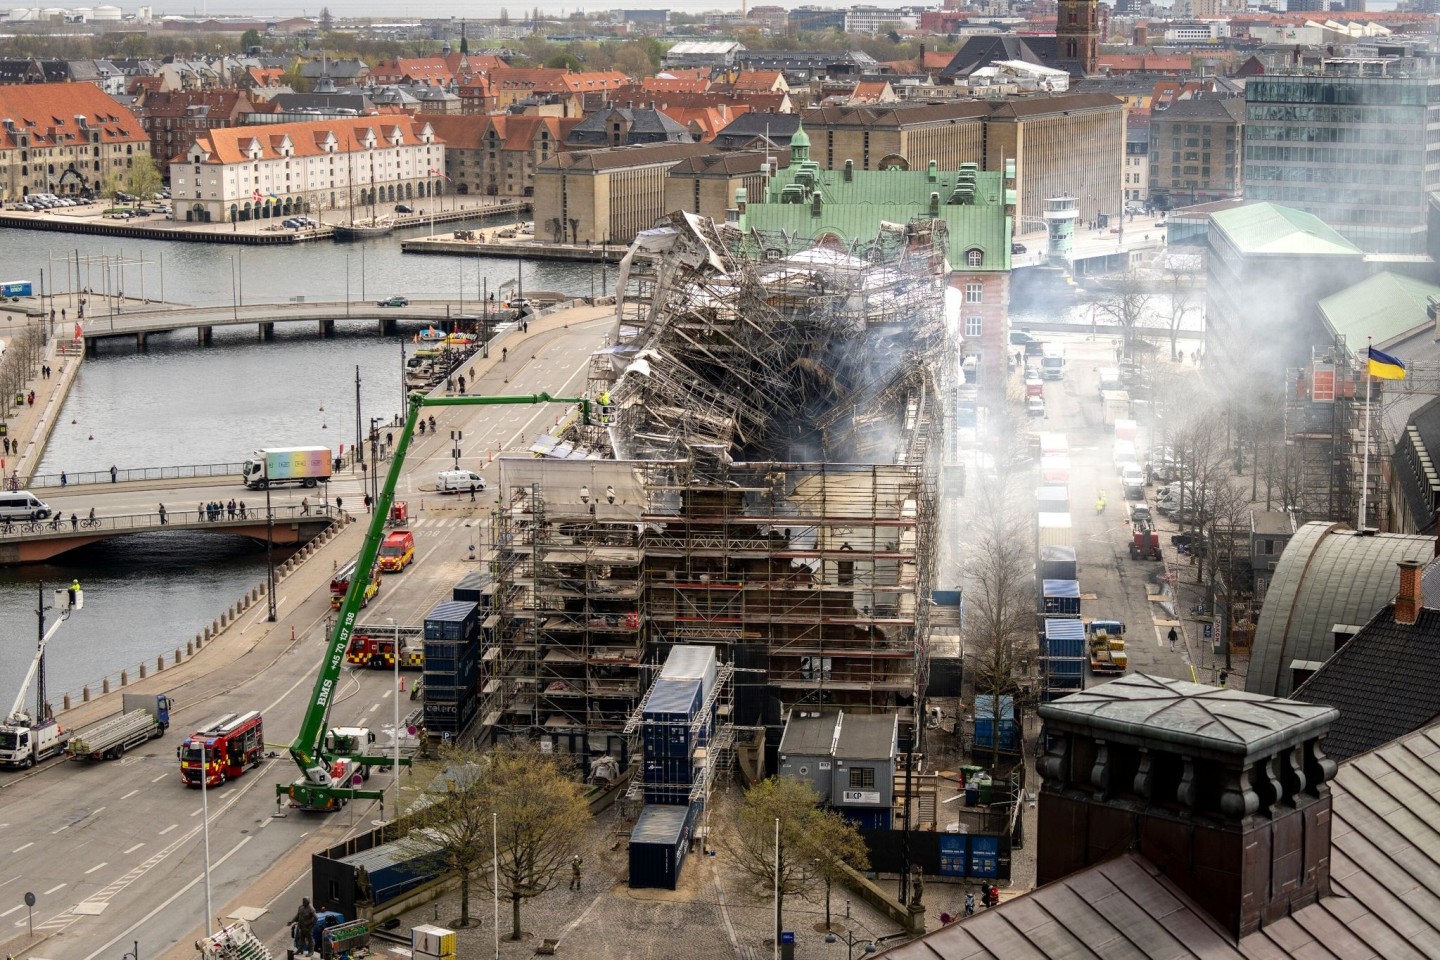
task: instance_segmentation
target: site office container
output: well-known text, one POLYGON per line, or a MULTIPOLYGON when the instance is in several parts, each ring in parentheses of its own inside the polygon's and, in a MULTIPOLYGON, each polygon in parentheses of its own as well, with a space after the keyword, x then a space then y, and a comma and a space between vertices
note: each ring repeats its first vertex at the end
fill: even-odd
POLYGON ((653 805, 643 808, 631 832, 629 848, 629 887, 633 889, 656 888, 675 890, 683 863, 687 854, 699 810, 698 805, 653 805))
POLYGON ((1073 546, 1071 516, 1067 513, 1043 513, 1037 515, 1037 546, 1073 546))
MULTIPOLYGON (((975 729, 974 744, 977 749, 994 749, 995 740, 996 720, 994 713, 994 697, 989 695, 976 695, 974 705, 975 729)), ((1016 721, 1013 696, 1002 696, 1000 702, 999 731, 999 749, 1006 752, 1018 752, 1020 737, 1019 727, 1016 721)))
POLYGON ((1083 688, 1085 671, 1088 664, 1084 623, 1078 618, 1051 617, 1044 620, 1041 642, 1041 655, 1045 681, 1044 699, 1052 699, 1083 688))
POLYGON ((470 696, 456 703, 447 703, 426 701, 423 712, 424 723, 427 733, 433 737, 445 734, 458 735, 467 727, 473 718, 478 707, 477 697, 470 696))
POLYGON ((691 759, 696 745, 691 725, 702 707, 702 681, 659 679, 653 686, 642 708, 642 746, 646 759, 665 757, 691 759))
POLYGON ((1041 604, 1042 612, 1047 615, 1060 615, 1079 616, 1081 612, 1080 588, 1077 580, 1069 579, 1046 579, 1042 581, 1041 604))
POLYGON ((1040 461, 1041 480, 1046 485, 1069 484, 1071 477, 1071 465, 1069 456, 1065 454, 1042 454, 1040 461))
POLYGON ((452 600, 459 602, 469 602, 477 604, 482 611, 489 611, 494 591, 494 581, 490 573, 475 571, 468 574, 452 588, 452 600))
POLYGON ((642 763, 643 768, 644 796, 647 803, 656 804, 688 804, 696 775, 696 762, 693 758, 677 757, 646 757, 642 763))
POLYGON ((1070 513, 1070 498, 1068 484, 1051 484, 1039 487, 1036 492, 1037 513, 1070 513))

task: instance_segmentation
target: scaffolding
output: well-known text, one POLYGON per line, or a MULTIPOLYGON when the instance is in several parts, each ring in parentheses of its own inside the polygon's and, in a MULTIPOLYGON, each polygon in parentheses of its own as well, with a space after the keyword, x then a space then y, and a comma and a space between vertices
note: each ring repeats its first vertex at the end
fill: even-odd
POLYGON ((615 334, 590 359, 588 392, 597 410, 590 423, 571 423, 559 444, 536 442, 533 457, 501 457, 491 563, 496 582, 493 641, 482 657, 481 737, 542 734, 558 749, 629 757, 648 664, 660 663, 676 643, 714 645, 732 680, 712 747, 718 777, 764 726, 778 730, 790 706, 827 704, 860 711, 895 711, 908 723, 926 684, 925 637, 935 562, 937 472, 944 453, 947 405, 939 368, 956 356, 943 320, 944 232, 928 220, 901 226, 862 248, 811 247, 764 261, 746 258, 738 231, 678 212, 639 236, 622 263, 615 334))
POLYGON ((1308 366, 1287 371, 1284 427, 1287 452, 1287 473, 1293 480, 1296 506, 1303 520, 1326 520, 1356 523, 1364 468, 1366 423, 1369 416, 1369 469, 1365 526, 1380 527, 1385 511, 1384 478, 1387 471, 1377 451, 1393 449, 1393 444, 1385 442, 1386 426, 1381 407, 1385 396, 1383 381, 1371 383, 1368 404, 1364 372, 1354 366, 1342 337, 1330 348, 1315 350, 1308 366))

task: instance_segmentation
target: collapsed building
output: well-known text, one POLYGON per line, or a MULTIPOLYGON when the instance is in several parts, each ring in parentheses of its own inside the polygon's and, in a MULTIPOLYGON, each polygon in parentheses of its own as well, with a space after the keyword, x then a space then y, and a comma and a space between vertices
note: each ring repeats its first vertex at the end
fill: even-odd
POLYGON ((639 236, 621 264, 615 332, 591 358, 588 387, 593 416, 537 440, 529 456, 502 458, 492 526, 494 593, 489 647, 483 655, 479 711, 481 739, 538 734, 578 758, 615 757, 627 763, 637 707, 657 666, 676 644, 712 644, 731 679, 721 701, 712 757, 724 769, 738 745, 777 744, 788 710, 893 711, 910 721, 925 692, 927 611, 937 543, 937 479, 946 446, 947 410, 954 409, 955 338, 946 321, 945 223, 926 218, 888 226, 869 244, 805 245, 792 238, 748 236, 733 226, 678 212, 639 236))

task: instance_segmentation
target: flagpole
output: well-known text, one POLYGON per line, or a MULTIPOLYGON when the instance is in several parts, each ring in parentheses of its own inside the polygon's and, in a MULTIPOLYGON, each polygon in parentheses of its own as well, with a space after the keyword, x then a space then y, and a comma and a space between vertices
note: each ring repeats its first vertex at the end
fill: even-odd
POLYGON ((1362 488, 1360 493, 1358 517, 1356 531, 1363 531, 1365 527, 1366 504, 1368 485, 1369 445, 1371 397, 1370 354, 1370 348, 1371 338, 1367 338, 1367 346, 1364 367, 1366 382, 1366 406, 1364 432, 1362 452, 1363 461, 1362 470, 1362 488))

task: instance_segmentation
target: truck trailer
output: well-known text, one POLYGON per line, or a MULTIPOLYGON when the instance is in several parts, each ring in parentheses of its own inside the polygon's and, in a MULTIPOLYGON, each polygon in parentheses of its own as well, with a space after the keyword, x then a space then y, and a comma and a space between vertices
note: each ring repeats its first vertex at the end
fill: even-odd
POLYGON ((267 448, 254 451, 242 466, 242 479, 246 488, 262 490, 279 484, 294 484, 312 488, 322 481, 328 481, 332 475, 333 464, 331 451, 326 447, 267 448))
POLYGON ((168 695, 126 694, 122 696, 122 713, 80 732, 71 738, 66 753, 71 759, 96 761, 118 759, 130 748, 164 735, 169 726, 169 712, 173 705, 168 695))

